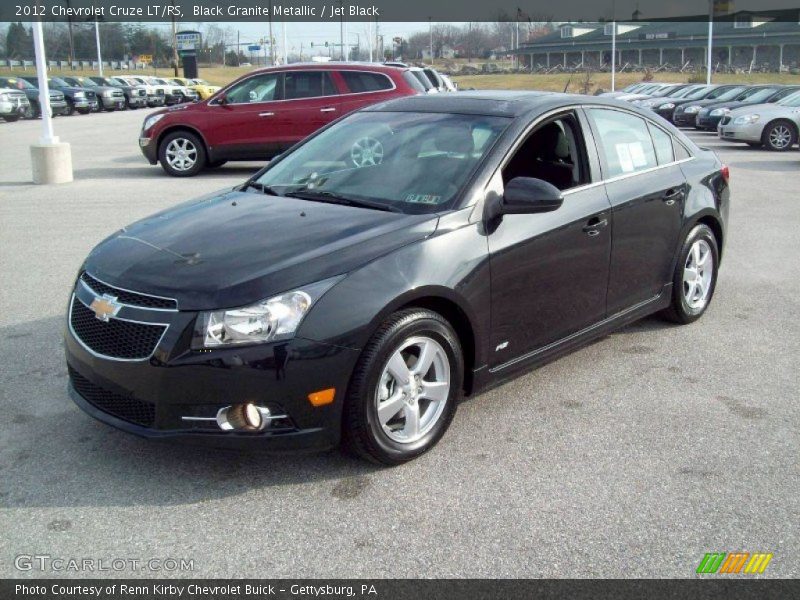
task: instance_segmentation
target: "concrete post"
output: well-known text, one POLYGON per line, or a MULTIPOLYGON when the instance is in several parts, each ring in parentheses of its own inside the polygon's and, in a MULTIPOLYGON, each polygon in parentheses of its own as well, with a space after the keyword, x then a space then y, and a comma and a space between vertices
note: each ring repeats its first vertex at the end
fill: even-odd
POLYGON ((685 48, 681 48, 681 66, 682 68, 685 63, 685 48))
POLYGON ((563 67, 567 68, 567 52, 564 52, 563 55, 563 67))
POLYGON ((37 144, 31 145, 31 151, 33 182, 37 184, 64 183, 73 181, 71 153, 69 144, 60 142, 54 134, 51 115, 49 88, 47 81, 47 64, 44 47, 41 21, 36 20, 33 29, 34 44, 42 121, 42 136, 37 144))
POLYGON ((546 64, 547 68, 550 68, 550 52, 547 52, 546 55, 546 64))
POLYGON ((729 67, 733 66, 732 65, 732 63, 733 47, 729 45, 728 48, 728 60, 727 62, 729 67))
POLYGON ((783 64, 784 44, 780 44, 779 47, 779 74, 782 70, 783 64))
POLYGON ((663 48, 659 48, 659 65, 663 65, 663 48))

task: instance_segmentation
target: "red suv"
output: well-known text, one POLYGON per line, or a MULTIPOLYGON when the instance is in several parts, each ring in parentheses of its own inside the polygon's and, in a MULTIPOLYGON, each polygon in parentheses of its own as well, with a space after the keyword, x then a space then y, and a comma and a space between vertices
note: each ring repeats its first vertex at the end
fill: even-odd
POLYGON ((206 167, 217 167, 229 160, 262 160, 271 158, 340 116, 369 105, 397 97, 425 93, 424 89, 409 69, 370 64, 334 63, 310 63, 268 68, 254 71, 238 79, 205 101, 161 110, 152 114, 145 120, 139 141, 142 152, 151 164, 159 162, 167 173, 174 176, 193 176, 206 167))

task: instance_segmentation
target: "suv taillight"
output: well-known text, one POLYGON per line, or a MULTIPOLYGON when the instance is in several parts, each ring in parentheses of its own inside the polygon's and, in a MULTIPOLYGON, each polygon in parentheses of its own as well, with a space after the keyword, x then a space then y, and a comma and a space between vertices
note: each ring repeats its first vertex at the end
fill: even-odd
POLYGON ((729 172, 729 168, 727 165, 723 165, 720 170, 720 172, 722 176, 726 183, 728 183, 730 174, 729 172))

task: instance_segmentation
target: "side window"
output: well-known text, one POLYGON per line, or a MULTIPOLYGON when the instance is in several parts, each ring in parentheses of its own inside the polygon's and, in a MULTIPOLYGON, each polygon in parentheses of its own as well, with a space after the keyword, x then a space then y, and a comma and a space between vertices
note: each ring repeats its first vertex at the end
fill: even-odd
POLYGON ((615 110, 591 108, 586 111, 592 120, 597 134, 597 139, 602 150, 602 157, 606 178, 633 173, 658 166, 652 140, 645 120, 634 115, 615 110))
POLYGON ((329 72, 325 71, 295 71, 284 73, 284 99, 297 99, 318 97, 334 95, 338 93, 329 72))
POLYGON ((656 126, 649 123, 647 124, 651 134, 658 164, 663 165, 675 161, 672 139, 671 136, 656 126))
POLYGON ((526 177, 537 178, 548 182, 563 191, 590 182, 582 133, 574 114, 568 114, 550 120, 540 125, 531 133, 517 150, 502 171, 504 185, 515 177, 526 177))
POLYGON ((266 102, 280 99, 279 87, 280 74, 276 73, 269 73, 254 76, 243 81, 235 85, 226 92, 226 98, 229 104, 243 104, 259 102, 266 102))
POLYGON ((675 141, 674 147, 675 149, 675 156, 676 160, 682 160, 686 159, 691 158, 691 154, 681 142, 675 141))
POLYGON ((393 85, 390 79, 385 75, 378 73, 355 71, 341 71, 340 74, 343 78, 348 88, 351 93, 358 93, 393 89, 393 85))

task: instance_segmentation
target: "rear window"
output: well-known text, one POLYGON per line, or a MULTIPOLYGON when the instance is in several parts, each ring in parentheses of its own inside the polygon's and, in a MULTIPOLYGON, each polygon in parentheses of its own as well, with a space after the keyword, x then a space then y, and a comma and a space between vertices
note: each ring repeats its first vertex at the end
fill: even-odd
POLYGON ((318 97, 334 95, 338 94, 338 91, 334 85, 329 72, 325 71, 296 71, 284 73, 284 99, 294 99, 318 97))
POLYGON ((389 90, 394 87, 390 79, 384 74, 370 72, 352 71, 341 71, 340 74, 344 80, 350 92, 355 93, 389 90))

